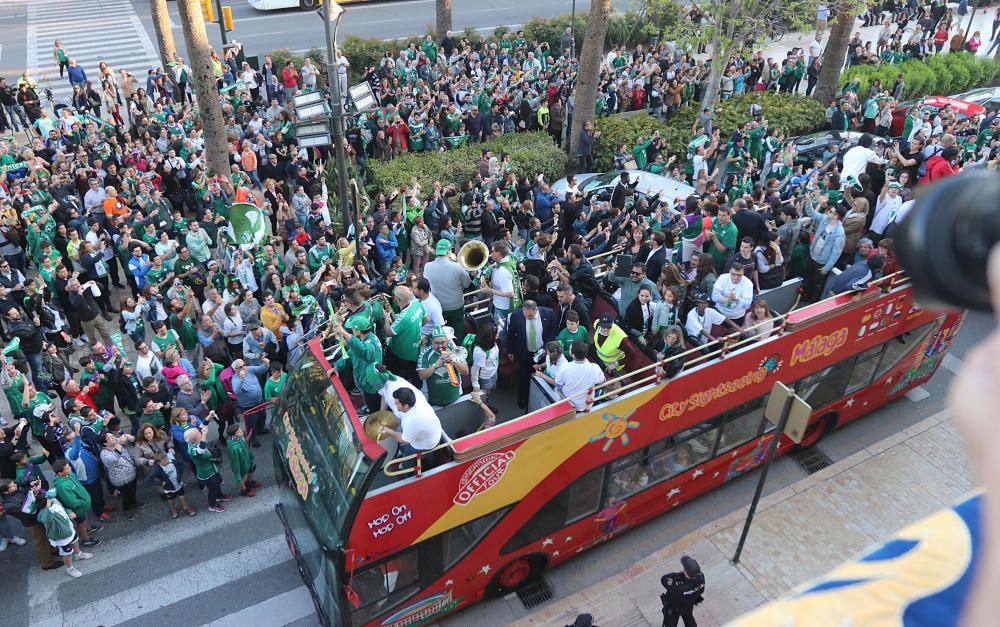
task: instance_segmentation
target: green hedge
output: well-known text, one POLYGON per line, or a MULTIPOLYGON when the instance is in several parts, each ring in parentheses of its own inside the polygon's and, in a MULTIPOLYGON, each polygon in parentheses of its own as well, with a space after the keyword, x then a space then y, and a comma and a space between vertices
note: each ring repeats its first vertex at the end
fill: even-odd
POLYGON ((993 58, 978 58, 969 52, 961 52, 933 56, 924 61, 916 60, 908 60, 899 65, 885 64, 874 66, 859 66, 850 68, 840 76, 840 86, 846 85, 849 81, 857 79, 860 83, 859 93, 867 93, 868 88, 875 79, 879 79, 884 88, 891 88, 899 73, 903 74, 906 85, 903 97, 908 100, 934 95, 950 95, 988 84, 997 73, 1000 66, 993 58))
POLYGON ((385 162, 370 159, 367 163, 367 173, 370 192, 375 193, 382 191, 388 195, 397 191, 400 186, 409 184, 414 176, 424 190, 430 189, 433 181, 438 180, 445 184, 452 183, 459 184, 474 177, 478 171, 478 163, 482 149, 488 147, 498 156, 503 153, 508 153, 518 173, 526 173, 533 177, 542 172, 551 181, 563 176, 568 161, 565 152, 556 146, 550 136, 545 132, 508 134, 485 144, 472 145, 444 152, 428 152, 414 153, 385 162))
MULTIPOLYGON (((822 128, 825 121, 825 108, 812 98, 799 95, 755 92, 747 95, 735 97, 728 101, 719 101, 720 113, 716 115, 714 127, 720 129, 724 138, 729 136, 739 124, 749 119, 749 108, 751 104, 760 104, 771 127, 777 128, 789 136, 805 134, 822 128)), ((639 115, 628 118, 608 117, 600 119, 597 123, 597 128, 602 134, 595 148, 595 163, 598 170, 610 170, 613 166, 613 156, 617 145, 626 144, 630 149, 636 137, 649 135, 655 130, 659 130, 667 145, 666 151, 668 155, 676 155, 681 161, 685 161, 687 146, 692 137, 692 129, 698 114, 698 107, 692 106, 671 117, 664 123, 648 115, 639 115)))
POLYGON ((310 58, 312 62, 319 70, 317 81, 318 86, 322 89, 326 86, 326 52, 317 48, 312 48, 303 55, 295 54, 288 49, 280 49, 272 50, 269 54, 272 58, 273 63, 279 77, 279 83, 281 79, 280 72, 291 59, 300 71, 304 63, 305 58, 310 58))

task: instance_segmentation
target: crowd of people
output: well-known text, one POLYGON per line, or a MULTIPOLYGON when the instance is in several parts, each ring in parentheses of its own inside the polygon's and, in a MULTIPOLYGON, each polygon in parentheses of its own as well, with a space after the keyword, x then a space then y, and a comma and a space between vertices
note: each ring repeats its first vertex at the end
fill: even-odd
MULTIPOLYGON (((6 516, 20 519, 44 569, 61 567, 74 578, 107 521, 135 517, 149 483, 156 486, 171 518, 198 513, 189 485, 206 492, 209 512, 224 512, 231 495, 255 496, 254 451, 268 434, 267 409, 319 324, 344 343, 335 371, 357 395, 362 412, 393 411, 401 428, 382 428, 404 454, 433 450, 443 437, 436 409, 454 403, 469 389, 488 426, 498 420, 503 367, 516 372, 517 404, 528 408, 530 382, 536 375, 583 412, 593 387, 625 373, 629 346, 674 376, 684 367, 679 355, 693 346, 713 350, 727 333, 759 341, 781 328, 766 295, 789 278, 802 277, 808 300, 865 289, 874 278, 896 272, 892 231, 912 203, 914 187, 965 169, 995 165, 997 114, 963 119, 953 111, 915 105, 901 140, 885 144, 881 113, 891 88, 847 89, 829 114, 834 130, 868 129, 855 147, 832 146, 823 160, 803 164, 762 110, 748 110, 747 121, 727 137, 714 127, 711 108, 700 117, 686 155, 669 155, 656 135, 619 148, 621 160, 690 183, 696 192, 678 199, 641 194, 635 177, 623 172, 608 199, 584 195, 573 177, 558 195, 538 173, 519 171, 507 156, 482 147, 478 174, 470 180, 408 184, 375 196, 356 229, 333 227, 321 162, 328 152, 296 146, 291 96, 317 87, 318 71, 311 62, 279 68, 266 56, 260 71, 249 68, 238 45, 215 59, 220 102, 195 104, 188 66, 178 57, 167 70, 149 70, 144 81, 100 63, 92 80, 58 41, 53 52, 74 91, 70 103, 41 102, 38 85, 26 71, 13 85, 0 78, 0 129, 25 133, 0 142, 0 335, 5 345, 0 383, 10 406, 0 433, 0 490, 6 516), (228 172, 207 169, 197 109, 201 105, 223 108, 230 155, 228 172), (254 246, 237 247, 228 229, 233 202, 258 203, 270 224, 270 234, 254 246), (486 297, 491 317, 470 329, 465 314, 468 301, 486 297), (457 258, 474 241, 485 264, 457 258), (224 473, 238 487, 223 489, 224 473)), ((547 129, 560 145, 572 123, 576 63, 569 31, 559 52, 514 32, 495 41, 446 38, 386 54, 378 66, 362 71, 380 99, 380 109, 357 120, 348 137, 351 157, 363 172, 366 159, 472 143, 517 130, 547 129)), ((698 99, 705 68, 675 44, 609 52, 602 69, 599 114, 649 107, 656 116, 698 99)), ((581 133, 581 168, 601 137, 588 122, 581 133)), ((763 73, 730 83, 727 71, 721 98, 761 82, 763 73)), ((0 515, 0 549, 25 542, 0 515)), ((351 62, 341 54, 336 64, 343 82, 351 62)))

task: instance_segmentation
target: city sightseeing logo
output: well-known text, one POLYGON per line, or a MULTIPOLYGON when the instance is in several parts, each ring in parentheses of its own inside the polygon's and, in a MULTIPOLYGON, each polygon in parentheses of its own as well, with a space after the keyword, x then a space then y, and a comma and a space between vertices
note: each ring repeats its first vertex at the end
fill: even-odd
POLYGON ((463 475, 459 481, 458 491, 453 500, 455 504, 464 506, 469 504, 473 498, 495 486, 503 477, 510 463, 515 457, 515 452, 509 451, 508 452, 491 454, 477 460, 463 475))

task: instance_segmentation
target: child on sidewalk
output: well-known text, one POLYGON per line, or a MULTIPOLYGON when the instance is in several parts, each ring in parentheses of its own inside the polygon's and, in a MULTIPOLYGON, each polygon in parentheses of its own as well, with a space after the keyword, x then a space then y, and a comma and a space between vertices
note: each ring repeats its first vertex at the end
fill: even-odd
POLYGON ((38 522, 42 524, 49 542, 57 551, 62 558, 67 574, 76 579, 83 575, 74 565, 74 559, 85 560, 92 558, 92 554, 80 551, 79 539, 72 520, 73 514, 67 513, 63 506, 56 497, 55 489, 49 489, 36 503, 38 522))
POLYGON ((186 497, 185 486, 181 478, 183 470, 183 463, 175 463, 173 456, 162 450, 156 456, 156 464, 153 465, 145 482, 150 484, 159 482, 162 489, 161 498, 169 503, 171 519, 179 518, 179 512, 176 506, 176 499, 180 500, 181 505, 189 516, 196 516, 197 512, 190 506, 186 497))
POLYGON ((227 446, 229 458, 234 477, 240 484, 240 492, 242 496, 253 497, 257 495, 253 489, 259 485, 253 478, 253 474, 256 468, 251 450, 244 436, 242 428, 236 423, 227 428, 227 446))

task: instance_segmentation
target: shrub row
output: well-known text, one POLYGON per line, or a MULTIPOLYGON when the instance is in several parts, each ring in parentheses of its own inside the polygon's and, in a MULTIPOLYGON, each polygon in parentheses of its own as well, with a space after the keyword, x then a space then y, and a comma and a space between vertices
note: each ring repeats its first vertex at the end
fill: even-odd
POLYGON ((856 79, 860 82, 859 93, 865 94, 874 80, 879 79, 884 88, 891 89, 898 75, 902 74, 905 80, 904 99, 914 99, 934 95, 951 95, 985 85, 990 82, 997 73, 1000 66, 993 58, 979 58, 968 52, 961 52, 932 56, 923 61, 914 59, 908 60, 899 65, 885 64, 874 66, 858 66, 847 69, 840 77, 840 86, 856 79))
POLYGON ((549 182, 553 181, 564 174, 567 163, 566 153, 555 145, 551 137, 543 132, 509 134, 483 144, 471 145, 443 152, 424 152, 408 154, 386 162, 370 159, 367 163, 367 176, 371 194, 381 191, 388 195, 395 192, 403 185, 409 185, 414 176, 423 189, 429 190, 433 181, 438 180, 446 184, 453 183, 459 184, 474 177, 478 171, 478 164, 482 149, 489 148, 498 157, 503 153, 509 154, 517 173, 533 177, 543 172, 549 182))
MULTIPOLYGON (((719 102, 720 112, 715 116, 714 127, 720 129, 723 138, 727 138, 740 124, 750 119, 749 109, 752 104, 760 104, 770 126, 779 129, 788 136, 800 135, 819 130, 825 122, 825 111, 823 105, 809 97, 791 94, 776 94, 768 92, 756 92, 719 102)), ((630 149, 638 135, 647 137, 655 130, 659 130, 667 145, 666 149, 667 155, 677 155, 681 161, 685 161, 687 146, 693 135, 692 130, 699 112, 697 106, 692 106, 670 117, 665 123, 647 115, 639 115, 628 118, 616 117, 603 118, 597 122, 597 129, 603 133, 596 146, 595 161, 598 170, 610 170, 613 165, 613 155, 618 146, 625 143, 630 149)))

